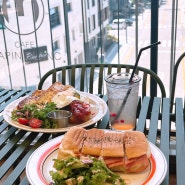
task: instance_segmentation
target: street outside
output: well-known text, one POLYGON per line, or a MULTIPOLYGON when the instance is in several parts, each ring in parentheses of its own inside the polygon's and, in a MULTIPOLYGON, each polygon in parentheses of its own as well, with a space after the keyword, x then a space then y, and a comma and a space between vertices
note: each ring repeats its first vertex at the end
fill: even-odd
MULTIPOLYGON (((166 88, 167 96, 169 96, 170 84, 171 84, 170 79, 170 66, 171 44, 171 1, 167 1, 163 1, 159 9, 159 26, 158 24, 159 31, 158 38, 161 43, 158 47, 158 75, 162 80, 166 88)), ((119 52, 119 56, 120 60, 119 63, 124 64, 134 64, 136 60, 135 41, 135 20, 133 25, 127 27, 127 30, 123 29, 119 31, 120 36, 119 37, 119 41, 121 46, 119 52)), ((143 13, 139 15, 138 22, 138 28, 139 26, 138 35, 138 50, 143 47, 150 45, 150 20, 151 22, 150 15, 150 9, 146 9, 143 13)), ((177 32, 176 51, 176 56, 175 61, 177 61, 178 57, 184 52, 185 42, 185 6, 182 0, 179 0, 179 7, 177 32)), ((179 70, 178 75, 183 81, 179 79, 177 85, 176 96, 184 97, 185 81, 185 68, 183 65, 179 70)), ((117 49, 118 45, 114 45, 107 53, 105 58, 105 62, 112 63, 118 63, 118 56, 117 49)), ((150 50, 145 50, 142 54, 139 63, 139 65, 150 69, 150 50)), ((109 30, 109 34, 115 37, 118 35, 118 30, 109 30)))

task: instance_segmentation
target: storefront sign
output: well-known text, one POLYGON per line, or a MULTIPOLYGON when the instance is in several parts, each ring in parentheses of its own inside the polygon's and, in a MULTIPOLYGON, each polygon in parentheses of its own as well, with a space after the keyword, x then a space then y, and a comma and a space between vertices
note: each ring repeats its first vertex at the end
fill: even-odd
POLYGON ((25 62, 30 62, 28 63, 43 61, 47 61, 48 59, 48 57, 47 46, 42 46, 42 47, 27 49, 23 50, 24 52, 24 58, 25 62))

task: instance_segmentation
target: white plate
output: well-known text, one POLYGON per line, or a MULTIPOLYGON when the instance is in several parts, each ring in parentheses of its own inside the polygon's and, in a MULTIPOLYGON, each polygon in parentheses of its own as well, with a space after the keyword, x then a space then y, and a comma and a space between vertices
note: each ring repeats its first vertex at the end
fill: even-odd
MULTIPOLYGON (((63 137, 64 136, 60 136, 56 138, 49 141, 41 146, 36 150, 34 151, 30 157, 27 162, 26 169, 26 174, 29 182, 33 185, 47 185, 52 182, 52 179, 49 173, 49 171, 53 170, 53 161, 57 156, 57 151, 63 137)), ((167 169, 167 165, 166 160, 162 152, 153 144, 149 142, 151 149, 150 165, 145 171, 141 173, 127 174, 121 174, 122 178, 127 180, 129 181, 129 185, 147 185, 145 184, 152 185, 158 185, 162 182, 166 175, 167 169)))
MULTIPOLYGON (((103 118, 103 117, 106 113, 108 108, 106 102, 97 96, 89 93, 83 92, 79 92, 83 97, 87 97, 89 100, 89 101, 91 108, 91 119, 81 124, 76 125, 74 126, 85 127, 92 125, 98 121, 103 118)), ((17 106, 19 102, 25 98, 26 97, 22 97, 18 99, 9 104, 4 110, 3 112, 3 116, 5 120, 6 121, 11 125, 20 129, 22 129, 28 131, 34 132, 53 133, 61 132, 65 132, 71 127, 59 128, 55 129, 51 129, 37 128, 37 129, 26 126, 18 123, 18 122, 11 119, 11 114, 14 109, 16 109, 17 106)))

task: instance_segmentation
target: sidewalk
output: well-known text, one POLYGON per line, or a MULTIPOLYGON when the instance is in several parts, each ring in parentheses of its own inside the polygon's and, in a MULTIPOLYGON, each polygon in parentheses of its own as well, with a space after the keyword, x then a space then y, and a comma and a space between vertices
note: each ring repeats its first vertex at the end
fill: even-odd
POLYGON ((120 57, 119 56, 120 60, 122 60, 124 57, 124 63, 129 63, 128 62, 128 61, 130 58, 134 48, 132 44, 126 44, 128 43, 120 44, 119 47, 118 49, 118 45, 118 43, 114 43, 107 51, 105 58, 105 63, 123 63, 122 61, 119 61, 118 60, 118 50, 119 49, 119 53, 120 57))

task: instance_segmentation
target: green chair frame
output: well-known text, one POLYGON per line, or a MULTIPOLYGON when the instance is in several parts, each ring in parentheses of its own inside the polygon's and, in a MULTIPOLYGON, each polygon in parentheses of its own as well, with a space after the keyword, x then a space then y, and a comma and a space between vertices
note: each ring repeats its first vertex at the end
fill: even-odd
MULTIPOLYGON (((107 64, 109 63, 102 64, 98 63, 96 64, 81 64, 71 65, 59 67, 52 69, 45 74, 41 79, 38 85, 38 89, 44 89, 45 84, 47 80, 48 87, 55 82, 59 81, 60 82, 65 85, 69 84, 76 88, 77 90, 82 91, 88 92, 94 94, 100 94, 104 95, 104 79, 106 75, 113 73, 123 72, 127 72, 131 73, 134 67, 134 65, 119 64, 107 64), (94 80, 95 78, 99 80, 98 81, 95 85, 94 80), (96 91, 97 93, 94 92, 96 91)), ((166 92, 163 84, 161 80, 157 75, 157 74, 150 70, 143 67, 138 66, 135 73, 139 75, 142 79, 142 97, 146 96, 150 96, 150 94, 147 94, 148 77, 154 79, 161 92, 161 97, 166 97, 166 92)))
MULTIPOLYGON (((180 64, 183 60, 182 60, 185 56, 185 52, 181 54, 174 66, 173 71, 173 76, 172 83, 171 94, 170 98, 171 100, 170 105, 171 103, 171 110, 170 108, 171 114, 173 110, 173 106, 175 102, 174 101, 175 96, 176 84, 178 72, 177 74, 178 70, 178 68, 180 64)), ((184 113, 185 115, 185 112, 184 113)))
MULTIPOLYGON (((39 90, 43 89, 47 89, 49 86, 58 81, 65 85, 72 85, 76 89, 80 91, 87 92, 93 94, 95 94, 107 101, 106 90, 105 92, 104 85, 104 79, 108 74, 115 73, 125 72, 132 73, 134 67, 133 65, 117 64, 110 64, 104 63, 106 64, 81 64, 71 65, 59 67, 52 69, 45 74, 41 79, 38 85, 39 90), (94 82, 96 78, 96 83, 94 83, 94 82)), ((142 87, 140 91, 141 91, 141 94, 139 94, 140 98, 138 100, 137 117, 138 117, 140 110, 141 102, 144 96, 150 96, 147 91, 148 81, 150 78, 154 80, 159 88, 161 92, 161 97, 166 97, 166 92, 163 84, 160 78, 152 71, 148 69, 138 66, 136 69, 135 73, 139 75, 142 79, 140 83, 142 87)), ((107 113, 102 120, 102 124, 107 124, 107 123, 109 119, 109 114, 107 111, 107 113)), ((147 118, 150 118, 151 114, 150 110, 149 112, 148 110, 147 118)))

